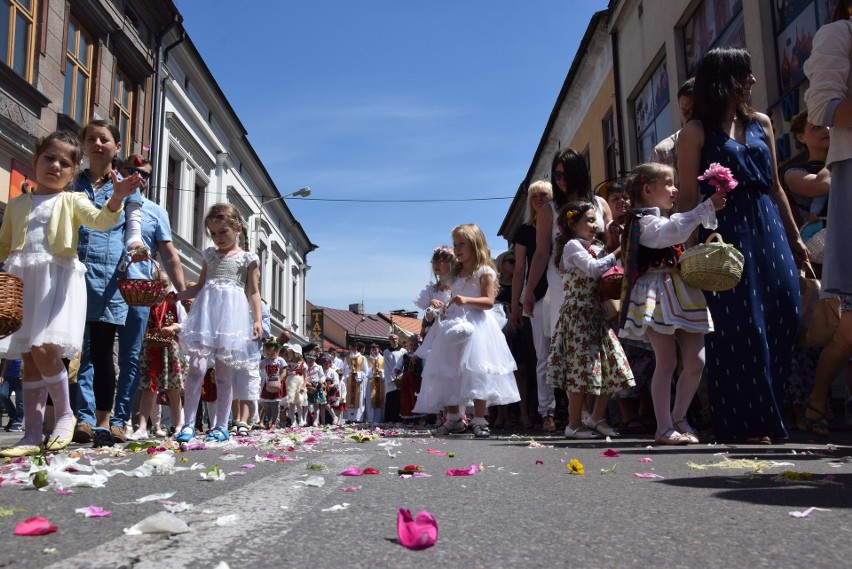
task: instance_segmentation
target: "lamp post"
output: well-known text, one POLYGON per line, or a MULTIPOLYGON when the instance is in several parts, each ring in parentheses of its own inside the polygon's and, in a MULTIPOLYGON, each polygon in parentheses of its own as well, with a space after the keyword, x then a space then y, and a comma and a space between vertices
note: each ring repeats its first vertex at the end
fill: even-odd
POLYGON ((261 201, 259 211, 255 214, 256 218, 254 222, 255 251, 259 250, 259 243, 260 223, 263 216, 263 208, 265 205, 274 201, 283 200, 292 197, 306 197, 310 195, 312 191, 309 187, 306 186, 287 194, 271 198, 262 198, 261 201))
POLYGON ((353 341, 353 342, 357 340, 357 334, 358 326, 363 323, 365 322, 366 318, 362 315, 358 323, 357 322, 354 328, 353 341))

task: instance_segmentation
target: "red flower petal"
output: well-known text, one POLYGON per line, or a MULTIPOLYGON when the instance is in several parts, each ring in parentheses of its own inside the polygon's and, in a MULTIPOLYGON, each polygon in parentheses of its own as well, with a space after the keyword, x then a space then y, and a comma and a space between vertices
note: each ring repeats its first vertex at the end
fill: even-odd
POLYGON ((31 517, 25 521, 17 524, 14 531, 15 535, 26 536, 35 536, 48 534, 58 531, 58 527, 51 524, 46 518, 38 517, 31 517))

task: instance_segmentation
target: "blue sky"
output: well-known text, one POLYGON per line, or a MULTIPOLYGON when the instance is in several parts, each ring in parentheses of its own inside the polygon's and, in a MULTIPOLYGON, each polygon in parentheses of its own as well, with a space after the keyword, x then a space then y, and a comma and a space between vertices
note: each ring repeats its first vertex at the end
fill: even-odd
MULTIPOLYGON (((176 0, 187 31, 248 132, 248 138, 283 194, 310 185, 315 199, 442 199, 512 197, 526 174, 548 118, 592 13, 606 8, 606 0, 436 0, 428 2, 378 0, 244 1, 235 9, 233 0, 176 0)), ((412 300, 430 279, 430 253, 437 244, 450 244, 450 230, 460 223, 475 223, 483 229, 495 258, 508 244, 496 236, 511 199, 454 203, 346 203, 291 199, 287 204, 319 249, 308 256, 307 299, 317 305, 342 308, 363 299, 367 312, 414 309, 412 300)))

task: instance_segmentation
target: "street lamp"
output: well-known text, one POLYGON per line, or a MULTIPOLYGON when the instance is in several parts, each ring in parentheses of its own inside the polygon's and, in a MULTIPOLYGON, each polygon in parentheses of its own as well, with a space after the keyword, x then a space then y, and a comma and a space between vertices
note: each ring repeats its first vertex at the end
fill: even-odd
POLYGON ((353 340, 351 341, 356 341, 357 339, 357 333, 358 327, 359 325, 364 323, 366 319, 364 316, 361 316, 359 322, 355 324, 354 331, 353 340))
POLYGON ((254 223, 255 243, 255 250, 258 250, 259 246, 259 237, 260 223, 263 216, 263 207, 267 204, 275 201, 282 200, 292 197, 306 197, 310 195, 312 191, 311 188, 306 186, 299 189, 293 192, 279 196, 270 198, 262 198, 261 201, 259 211, 255 214, 256 218, 254 223))

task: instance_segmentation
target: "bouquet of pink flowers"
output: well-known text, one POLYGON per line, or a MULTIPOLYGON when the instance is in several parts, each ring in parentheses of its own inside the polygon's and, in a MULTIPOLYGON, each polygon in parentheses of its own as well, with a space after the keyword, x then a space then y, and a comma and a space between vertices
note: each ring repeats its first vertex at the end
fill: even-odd
POLYGON ((702 176, 698 176, 698 180, 706 180, 711 186, 715 187, 717 192, 722 191, 729 192, 737 186, 739 182, 733 177, 729 168, 725 167, 714 161, 707 169, 702 176))

